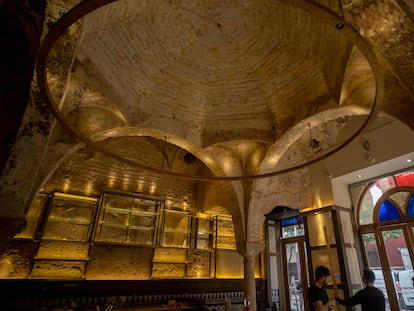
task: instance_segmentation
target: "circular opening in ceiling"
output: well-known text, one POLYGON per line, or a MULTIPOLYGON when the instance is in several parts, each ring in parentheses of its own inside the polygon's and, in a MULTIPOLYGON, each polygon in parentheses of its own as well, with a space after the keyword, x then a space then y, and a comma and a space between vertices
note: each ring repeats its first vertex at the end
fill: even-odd
MULTIPOLYGON (((59 55, 52 51, 58 41, 70 31, 71 27, 75 25, 80 19, 106 5, 117 1, 108 1, 91 0, 86 2, 82 2, 64 15, 54 25, 46 36, 41 47, 37 65, 37 74, 40 91, 44 99, 58 120, 82 142, 92 149, 102 153, 126 164, 135 166, 148 171, 162 175, 168 175, 180 178, 196 180, 237 180, 263 178, 273 176, 302 168, 319 161, 337 152, 346 146, 356 138, 367 126, 376 113, 377 108, 382 100, 382 79, 375 55, 365 40, 349 25, 336 14, 328 11, 324 8, 312 3, 302 0, 291 1, 287 0, 278 0, 281 4, 301 10, 309 14, 314 18, 319 18, 329 25, 337 29, 341 29, 340 33, 348 38, 364 55, 370 64, 376 80, 376 93, 375 100, 371 108, 371 111, 365 121, 351 136, 338 146, 319 156, 304 163, 284 169, 263 174, 243 176, 215 176, 210 177, 202 176, 192 176, 169 171, 162 170, 140 164, 133 160, 125 158, 114 152, 106 149, 93 142, 90 138, 69 123, 62 112, 58 107, 51 93, 50 86, 53 80, 48 73, 48 62, 53 55, 59 55)), ((222 21, 216 20, 214 24, 216 28, 222 29, 224 26, 222 21)), ((62 60, 65 62, 70 63, 70 60, 62 60)))

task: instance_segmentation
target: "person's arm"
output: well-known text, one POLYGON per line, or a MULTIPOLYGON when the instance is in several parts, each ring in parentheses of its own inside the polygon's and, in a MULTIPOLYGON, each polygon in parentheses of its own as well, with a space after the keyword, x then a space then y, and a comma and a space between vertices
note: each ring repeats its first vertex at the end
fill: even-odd
POLYGON ((360 291, 358 291, 355 295, 347 299, 336 298, 336 300, 339 304, 350 307, 357 305, 361 303, 361 301, 360 297, 362 292, 360 291))
POLYGON ((331 307, 333 307, 335 304, 335 300, 331 299, 324 305, 321 300, 317 300, 312 303, 316 311, 329 311, 331 307))

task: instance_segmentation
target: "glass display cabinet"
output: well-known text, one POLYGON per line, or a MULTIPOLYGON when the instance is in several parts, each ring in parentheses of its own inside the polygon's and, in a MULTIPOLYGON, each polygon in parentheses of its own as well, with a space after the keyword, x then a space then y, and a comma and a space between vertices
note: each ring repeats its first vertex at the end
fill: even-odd
POLYGON ((34 264, 30 276, 32 278, 69 278, 80 279, 84 277, 89 254, 90 243, 90 239, 93 227, 93 223, 96 207, 97 199, 88 197, 59 193, 55 193, 51 199, 40 242, 37 254, 34 259, 34 264))
POLYGON ((93 223, 93 216, 95 211, 97 199, 88 197, 55 193, 52 199, 47 218, 46 225, 43 232, 42 239, 57 240, 80 241, 88 241, 91 231, 93 223))
POLYGON ((213 241, 214 222, 209 215, 203 215, 199 214, 196 218, 196 228, 195 245, 195 249, 202 250, 211 250, 213 247, 212 243, 213 241))
POLYGON ((215 238, 214 240, 215 248, 218 249, 236 250, 236 242, 234 228, 233 223, 231 217, 221 216, 215 216, 215 238))
POLYGON ((161 245, 164 247, 169 247, 188 248, 190 244, 191 238, 191 215, 187 212, 172 210, 165 210, 163 217, 163 226, 162 241, 161 245))
POLYGON ((94 240, 98 242, 107 242, 125 244, 148 245, 157 245, 158 230, 160 218, 160 214, 163 203, 161 199, 129 194, 125 194, 104 193, 102 196, 100 210, 98 218, 97 227, 94 240))

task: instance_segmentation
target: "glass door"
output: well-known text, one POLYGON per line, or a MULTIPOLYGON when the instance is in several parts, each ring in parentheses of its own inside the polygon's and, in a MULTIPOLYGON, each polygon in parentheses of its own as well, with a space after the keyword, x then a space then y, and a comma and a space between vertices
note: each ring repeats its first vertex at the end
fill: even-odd
POLYGON ((389 291, 392 290, 396 297, 399 305, 399 310, 405 310, 412 309, 414 306, 413 270, 412 263, 408 250, 406 239, 403 228, 398 228, 387 230, 382 230, 381 235, 386 257, 386 261, 388 261, 388 267, 391 284, 389 291))
POLYGON ((292 238, 283 240, 282 245, 284 273, 285 277, 284 281, 286 290, 285 293, 285 305, 287 310, 296 311, 305 311, 305 301, 303 288, 307 286, 308 282, 307 277, 307 271, 303 271, 307 268, 306 261, 306 251, 305 242, 303 237, 296 238, 292 238))
POLYGON ((373 233, 366 233, 362 235, 366 256, 368 260, 369 268, 374 271, 376 278, 374 285, 378 288, 382 290, 386 299, 386 310, 414 310, 414 273, 407 238, 408 231, 405 225, 399 226, 389 226, 381 228, 377 234, 373 233))
POLYGON ((366 233, 362 235, 362 240, 366 256, 368 263, 368 268, 372 270, 375 275, 375 279, 374 286, 381 290, 384 294, 386 305, 386 311, 390 311, 391 309, 388 296, 387 287, 385 282, 383 269, 381 265, 380 253, 375 233, 366 233))

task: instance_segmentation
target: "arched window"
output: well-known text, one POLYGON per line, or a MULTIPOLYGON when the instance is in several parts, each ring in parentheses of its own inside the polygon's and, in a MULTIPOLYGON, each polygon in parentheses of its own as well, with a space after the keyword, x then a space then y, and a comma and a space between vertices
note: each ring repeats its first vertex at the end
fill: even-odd
POLYGON ((351 195, 354 190, 354 199, 358 197, 356 206, 361 240, 367 266, 374 271, 377 279, 376 286, 381 289, 387 298, 386 305, 386 310, 405 310, 405 299, 410 295, 414 296, 412 285, 414 254, 414 245, 411 237, 414 233, 414 171, 410 171, 391 175, 369 182, 364 185, 360 184, 350 187, 351 195))
POLYGON ((405 217, 414 218, 414 172, 406 172, 382 178, 368 184, 362 192, 359 200, 358 209, 358 218, 360 226, 373 224, 379 222, 387 222, 404 219, 405 217))

